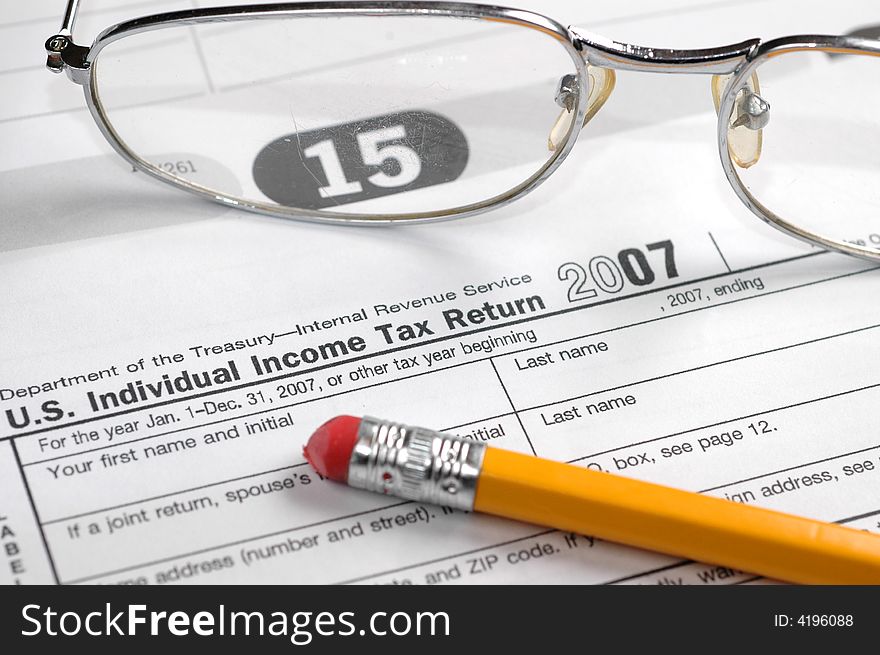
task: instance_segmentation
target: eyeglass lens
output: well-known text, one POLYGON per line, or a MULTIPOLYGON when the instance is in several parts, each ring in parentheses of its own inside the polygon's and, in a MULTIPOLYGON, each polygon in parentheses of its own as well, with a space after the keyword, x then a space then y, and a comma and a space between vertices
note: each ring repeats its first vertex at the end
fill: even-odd
MULTIPOLYGON (((318 17, 314 16, 172 26, 126 37, 107 45, 96 61, 95 79, 99 104, 118 139, 133 153, 160 170, 221 195, 293 208, 374 216, 449 211, 504 196, 545 169, 562 148, 548 142, 555 125, 557 142, 561 115, 570 110, 557 100, 558 83, 567 75, 577 75, 577 65, 563 42, 549 33, 515 23, 447 17, 385 16, 318 17)), ((574 122, 562 123, 570 134, 574 122)))
POLYGON ((729 120, 730 149, 735 171, 746 189, 763 206, 797 229, 840 243, 847 243, 868 251, 880 250, 880 123, 877 116, 880 103, 880 56, 811 50, 784 52, 768 57, 757 69, 752 79, 760 81, 757 97, 749 90, 741 89, 729 120), (755 138, 760 132, 760 147, 754 150, 755 138))

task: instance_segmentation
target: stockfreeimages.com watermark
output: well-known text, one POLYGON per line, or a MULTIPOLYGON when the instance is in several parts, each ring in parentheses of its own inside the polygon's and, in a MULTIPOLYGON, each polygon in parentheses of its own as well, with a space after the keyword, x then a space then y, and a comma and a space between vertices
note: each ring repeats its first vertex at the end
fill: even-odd
POLYGON ((73 611, 58 612, 50 606, 27 604, 22 609, 22 636, 74 637, 79 635, 144 637, 169 635, 178 637, 259 636, 285 637, 294 645, 308 645, 317 637, 378 636, 400 637, 411 636, 450 636, 450 616, 445 612, 372 612, 362 623, 352 611, 333 612, 231 611, 221 604, 213 611, 154 611, 142 604, 125 605, 121 610, 107 602, 103 609, 84 613, 73 611))

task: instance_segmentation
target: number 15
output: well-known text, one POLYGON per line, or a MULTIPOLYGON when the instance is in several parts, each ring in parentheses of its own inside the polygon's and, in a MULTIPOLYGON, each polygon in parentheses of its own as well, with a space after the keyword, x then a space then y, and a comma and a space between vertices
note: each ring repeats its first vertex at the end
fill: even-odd
MULTIPOLYGON (((386 188, 403 186, 412 182, 418 177, 421 171, 421 163, 418 155, 411 147, 401 144, 381 145, 390 141, 406 138, 405 127, 399 125, 357 134, 357 140, 362 160, 365 165, 381 166, 385 161, 392 159, 399 164, 399 172, 391 176, 380 170, 366 179, 375 186, 386 188)), ((322 166, 328 185, 317 188, 320 196, 324 198, 360 193, 363 189, 360 181, 348 181, 334 143, 331 138, 317 143, 302 151, 307 158, 317 158, 322 166)))

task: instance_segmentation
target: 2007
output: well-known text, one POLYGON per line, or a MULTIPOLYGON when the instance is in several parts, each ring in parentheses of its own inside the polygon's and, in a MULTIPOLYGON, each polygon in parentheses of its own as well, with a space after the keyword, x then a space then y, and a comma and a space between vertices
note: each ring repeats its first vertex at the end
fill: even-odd
POLYGON ((298 395, 308 393, 315 390, 315 383, 314 378, 307 378, 295 381, 277 386, 277 390, 279 394, 279 399, 291 398, 298 395))
POLYGON ((692 289, 667 295, 667 299, 670 307, 676 307, 683 306, 687 304, 702 301, 703 298, 701 288, 692 289))
POLYGON ((586 267, 573 261, 560 265, 557 276, 560 281, 569 283, 568 300, 572 303, 598 297, 598 291, 608 294, 615 294, 624 289, 627 283, 639 287, 650 285, 656 280, 660 271, 664 271, 667 279, 671 280, 679 276, 674 253, 674 246, 671 239, 645 245, 645 250, 638 248, 625 248, 618 253, 616 259, 603 255, 593 256, 586 267), (649 256, 655 259, 654 266, 649 260, 649 256))

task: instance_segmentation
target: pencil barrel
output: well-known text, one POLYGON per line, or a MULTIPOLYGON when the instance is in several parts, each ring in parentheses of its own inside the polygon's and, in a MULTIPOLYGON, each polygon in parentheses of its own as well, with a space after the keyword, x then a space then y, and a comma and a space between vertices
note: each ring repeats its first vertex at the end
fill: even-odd
POLYGON ((812 584, 880 584, 880 536, 836 525, 570 465, 494 448, 486 448, 474 503, 474 510, 578 533, 707 563, 721 565, 785 581, 812 584))

